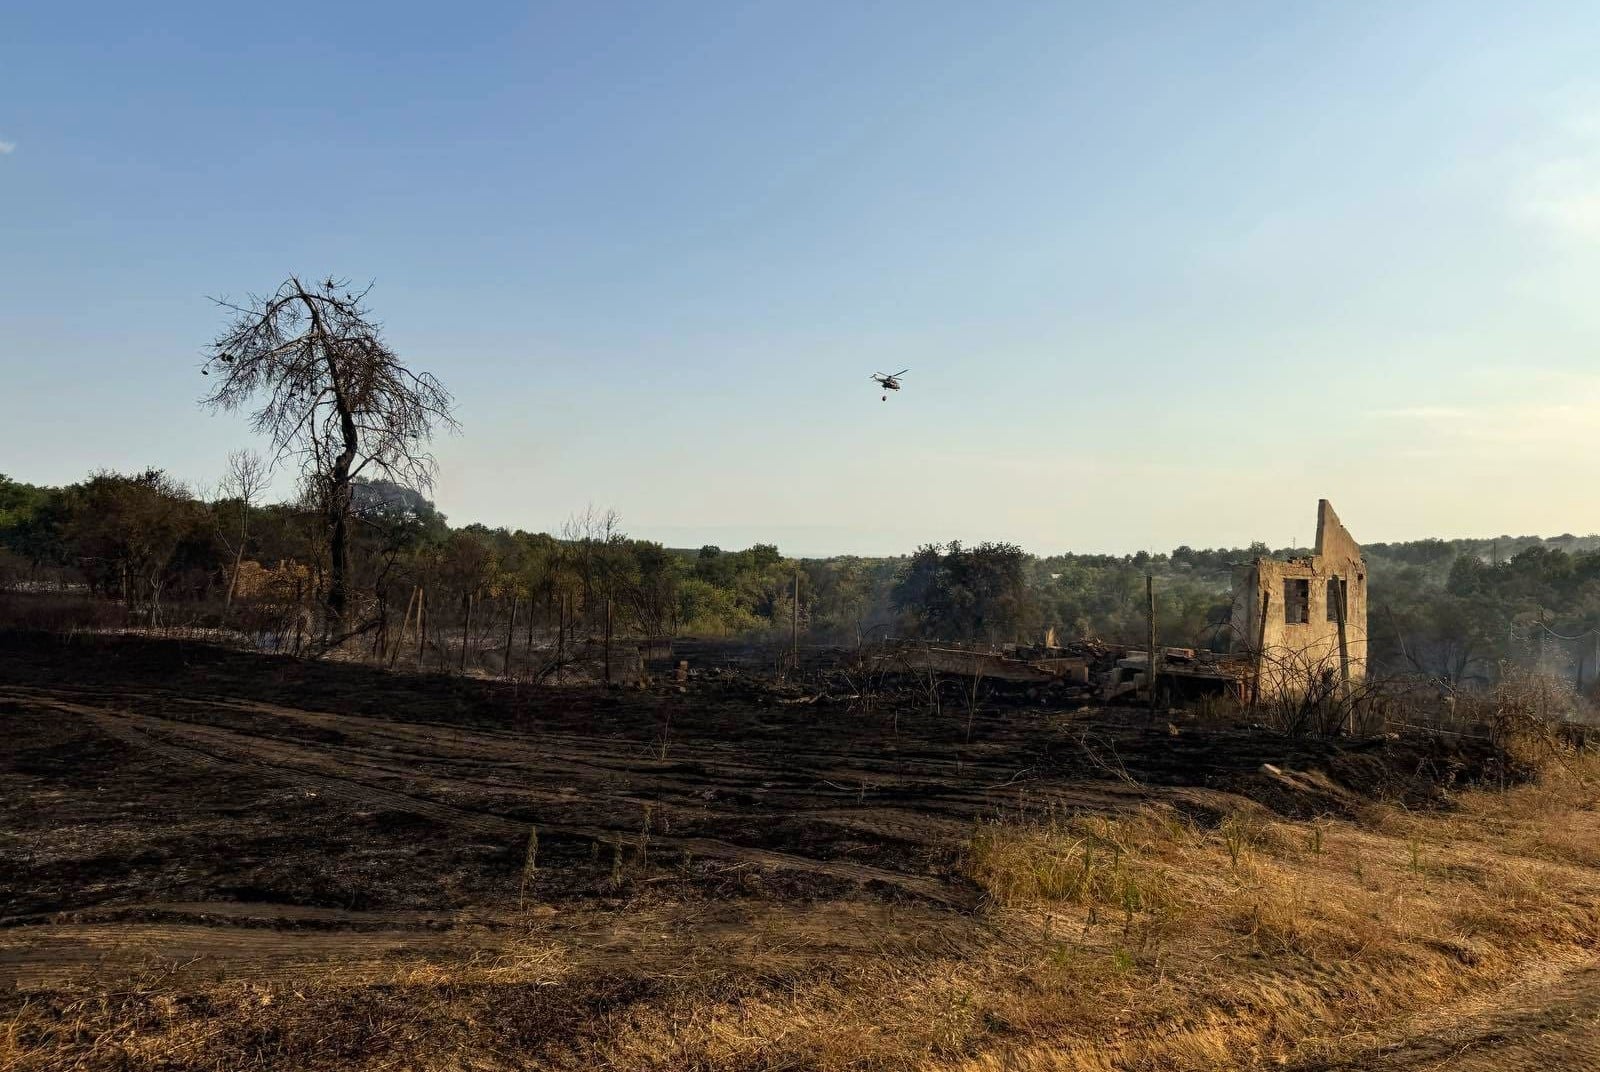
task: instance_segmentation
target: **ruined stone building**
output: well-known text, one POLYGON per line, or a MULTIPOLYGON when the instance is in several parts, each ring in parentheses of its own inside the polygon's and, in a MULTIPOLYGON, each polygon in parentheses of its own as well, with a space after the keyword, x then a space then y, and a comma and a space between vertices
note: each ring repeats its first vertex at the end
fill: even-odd
POLYGON ((1245 651, 1259 660, 1259 688, 1262 694, 1304 691, 1313 681, 1360 680, 1365 676, 1367 653, 1367 574, 1360 548, 1345 528, 1326 499, 1319 501, 1315 547, 1313 555, 1285 560, 1262 557, 1234 569, 1232 621, 1235 651, 1245 651))

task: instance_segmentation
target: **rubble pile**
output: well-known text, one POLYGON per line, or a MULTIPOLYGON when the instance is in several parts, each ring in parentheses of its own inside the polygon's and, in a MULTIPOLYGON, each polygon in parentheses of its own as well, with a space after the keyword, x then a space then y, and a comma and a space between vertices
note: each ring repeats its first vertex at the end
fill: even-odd
MULTIPOLYGON (((1048 689, 1062 699, 1094 699, 1106 703, 1149 696, 1149 654, 1144 649, 1108 644, 1093 638, 1062 645, 1015 645, 991 650, 911 641, 890 641, 876 658, 881 671, 889 674, 934 675, 1048 689)), ((1160 649, 1156 672, 1157 686, 1175 701, 1207 694, 1227 695, 1242 699, 1252 670, 1247 657, 1201 649, 1169 647, 1160 649)))

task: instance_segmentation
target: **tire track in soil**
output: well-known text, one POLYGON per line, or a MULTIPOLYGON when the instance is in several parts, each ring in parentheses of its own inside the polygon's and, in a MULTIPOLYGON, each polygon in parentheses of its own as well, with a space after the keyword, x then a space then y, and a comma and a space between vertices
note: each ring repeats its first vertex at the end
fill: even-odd
MULTIPOLYGON (((432 751, 397 752, 369 740, 367 746, 300 741, 218 727, 191 719, 129 711, 124 713, 186 727, 209 727, 253 739, 349 754, 355 763, 385 773, 414 778, 418 772, 394 767, 395 760, 546 774, 554 780, 579 770, 603 779, 623 777, 645 788, 681 794, 684 800, 675 804, 740 818, 746 813, 707 806, 702 795, 709 783, 726 792, 805 794, 808 798, 842 805, 853 799, 861 804, 861 790, 848 783, 869 777, 874 808, 894 810, 894 803, 883 794, 915 794, 921 806, 904 812, 909 817, 944 810, 961 822, 1033 787, 1010 782, 1016 772, 1008 766, 967 760, 917 759, 918 765, 972 775, 983 772, 998 779, 996 784, 975 789, 947 784, 930 770, 909 775, 881 766, 881 756, 866 756, 880 766, 802 767, 796 761, 809 758, 835 764, 848 756, 775 749, 767 766, 704 759, 702 750, 747 754, 749 749, 696 741, 693 763, 700 773, 694 779, 657 768, 682 765, 683 760, 651 760, 642 742, 614 748, 609 738, 539 732, 534 736, 427 722, 403 722, 366 716, 305 711, 263 702, 161 695, 159 699, 184 706, 264 714, 346 734, 358 726, 367 737, 392 740, 432 751), (806 777, 785 779, 785 771, 806 777)), ((1070 794, 1057 794, 1064 805, 1101 810, 1121 809, 1144 798, 1130 799, 1125 786, 1109 785, 1111 799, 1091 785, 1075 785, 1070 794)), ((485 779, 433 774, 431 780, 540 796, 525 780, 497 783, 485 779)), ((639 805, 669 802, 585 786, 588 796, 639 805)), ((74 689, 69 695, 126 700, 126 695, 74 689)), ((16 687, 15 691, 45 698, 60 698, 47 690, 16 687)), ((557 803, 568 802, 565 796, 547 792, 544 798, 557 803)))
MULTIPOLYGON (((697 814, 733 819, 747 818, 748 812, 713 805, 700 796, 710 781, 724 788, 730 772, 721 762, 707 769, 705 780, 695 782, 642 768, 637 754, 616 753, 616 757, 633 765, 619 768, 601 766, 549 747, 549 738, 458 729, 444 725, 426 727, 362 715, 340 716, 254 701, 211 701, 175 697, 185 706, 224 708, 281 718, 344 734, 359 728, 374 736, 432 748, 436 751, 395 754, 367 740, 365 748, 353 742, 330 744, 254 734, 171 716, 135 715, 191 735, 201 735, 225 746, 247 739, 262 749, 278 749, 281 759, 302 759, 314 748, 316 762, 325 769, 333 753, 347 757, 335 773, 357 766, 386 777, 417 779, 418 771, 394 765, 397 758, 415 758, 421 762, 466 765, 475 758, 481 767, 548 773, 554 780, 578 767, 606 776, 624 775, 657 790, 678 790, 685 799, 675 802, 584 785, 581 799, 694 810, 697 814), (448 749, 454 757, 439 754, 448 749)), ((1010 785, 948 793, 939 811, 896 808, 892 802, 867 801, 860 791, 846 788, 805 789, 824 806, 791 809, 792 817, 910 843, 957 843, 968 835, 979 815, 999 803, 996 790, 1010 785)), ((1074 785, 1069 793, 1025 784, 1016 786, 1017 795, 1027 791, 1036 805, 1047 797, 1064 806, 1100 811, 1122 811, 1148 798, 1145 791, 1118 783, 1074 785)), ((504 781, 429 773, 426 779, 437 786, 516 793, 528 799, 568 805, 581 798, 575 792, 532 788, 526 780, 504 781)), ((561 734, 563 742, 569 740, 591 752, 595 740, 561 734)), ((738 771, 772 775, 771 768, 740 767, 738 771)), ((684 844, 704 847, 719 843, 718 838, 684 844)), ((837 778, 873 772, 853 771, 832 773, 837 778)), ((22 690, 48 697, 46 690, 22 690)), ((794 787, 775 787, 781 795, 794 787)), ((665 845, 668 834, 654 840, 665 845)), ((880 783, 867 793, 875 797, 880 783)))
MULTIPOLYGON (((179 705, 267 714, 341 732, 360 726, 375 735, 408 740, 430 748, 445 747, 471 758, 473 753, 503 759, 508 750, 524 751, 532 760, 554 756, 575 766, 600 773, 667 777, 639 764, 681 764, 683 759, 651 760, 649 742, 536 728, 524 732, 425 720, 404 720, 292 708, 264 701, 185 696, 149 690, 145 693, 179 705)), ((871 750, 858 753, 796 749, 783 742, 766 748, 756 743, 730 744, 696 738, 691 762, 706 769, 706 777, 735 781, 742 777, 758 783, 807 761, 817 765, 799 768, 809 776, 854 779, 865 773, 883 781, 879 788, 933 789, 937 793, 966 792, 948 783, 971 772, 985 772, 1003 782, 1016 772, 1011 766, 979 759, 913 755, 907 759, 921 769, 910 777, 935 781, 906 781, 904 773, 885 766, 882 754, 871 750), (720 759, 705 762, 706 754, 737 757, 766 756, 764 765, 720 759), (840 768, 831 765, 859 756, 864 766, 840 768)), ((110 702, 126 698, 126 691, 72 690, 110 702)), ((16 691, 27 691, 49 696, 61 693, 19 687, 16 691)))
MULTIPOLYGON (((908 758, 918 769, 909 772, 885 766, 881 754, 809 752, 695 740, 691 762, 702 772, 694 780, 656 767, 681 765, 685 760, 651 760, 647 743, 553 731, 514 732, 428 721, 400 721, 372 716, 309 711, 262 701, 183 696, 150 689, 140 695, 183 706, 264 714, 343 733, 360 727, 368 738, 383 738, 432 750, 400 753, 370 742, 367 747, 322 744, 324 752, 345 751, 373 770, 414 778, 418 772, 393 767, 393 759, 413 758, 422 763, 473 766, 548 774, 553 780, 578 769, 602 778, 624 777, 644 788, 680 793, 685 799, 675 804, 740 818, 746 814, 707 806, 701 796, 709 783, 726 792, 801 794, 829 805, 868 804, 853 783, 871 779, 866 794, 873 809, 902 812, 914 827, 918 819, 936 812, 965 825, 1001 804, 1038 803, 1046 795, 1059 806, 1086 811, 1120 812, 1150 799, 1147 789, 1126 783, 1074 781, 1070 789, 1014 780, 1017 772, 1010 764, 922 755, 908 758), (706 758, 704 752, 741 756, 771 754, 767 765, 706 758), (951 779, 977 776, 996 778, 995 784, 975 787, 951 784, 951 779), (894 796, 915 795, 917 807, 897 810, 894 796), (842 760, 860 765, 834 766, 842 760), (785 772, 805 777, 784 779, 785 772)), ((499 784, 484 779, 429 775, 436 782, 515 791, 539 798, 540 793, 522 781, 499 784)), ((585 786, 588 796, 640 805, 669 802, 585 786)), ((68 694, 125 701, 128 694, 75 688, 68 694)), ((126 712, 182 726, 207 726, 191 719, 126 712)), ((14 691, 55 698, 50 690, 15 687, 14 691)), ((263 734, 240 733, 255 740, 284 740, 263 734)), ((549 793, 543 798, 555 803, 568 802, 566 797, 549 793)), ((840 813, 846 808, 826 806, 818 811, 840 813)), ((307 742, 284 741, 303 748, 307 742)))
MULTIPOLYGON (((16 699, 91 719, 101 729, 124 742, 185 765, 237 767, 278 780, 312 781, 328 797, 363 806, 378 805, 493 837, 524 839, 531 825, 552 833, 637 847, 644 842, 640 836, 592 826, 526 822, 439 803, 359 781, 325 769, 331 763, 308 745, 293 745, 208 726, 63 701, 39 690, 26 690, 34 694, 12 696, 0 691, 0 699, 16 699), (173 744, 146 732, 146 728, 176 733, 244 754, 229 756, 188 744, 173 744)), ((779 870, 817 874, 862 885, 880 884, 953 907, 969 901, 937 880, 854 863, 821 860, 700 837, 649 836, 651 846, 779 870)))
MULTIPOLYGON (((478 766, 547 773, 554 779, 574 768, 587 769, 609 776, 625 775, 656 791, 673 790, 683 795, 679 801, 585 786, 581 792, 586 798, 612 801, 639 807, 652 806, 692 810, 697 814, 737 820, 749 817, 746 812, 710 804, 700 795, 709 781, 725 786, 729 767, 720 763, 706 768, 706 779, 696 782, 633 766, 620 768, 603 767, 514 735, 500 741, 449 739, 404 724, 363 716, 338 716, 246 701, 227 703, 227 707, 299 721, 326 730, 345 732, 358 725, 370 734, 436 749, 433 753, 406 753, 422 761, 455 764, 437 750, 449 749, 461 756, 481 759, 478 766), (528 757, 522 764, 507 760, 507 751, 517 751, 528 757)), ((947 814, 935 814, 925 797, 922 809, 900 809, 891 803, 865 802, 861 791, 835 785, 823 790, 806 787, 806 793, 826 806, 787 809, 790 817, 916 844, 950 844, 966 839, 979 815, 995 806, 999 788, 1014 788, 1009 784, 966 791, 946 791, 947 814), (855 797, 857 806, 833 806, 855 797)), ((1146 791, 1119 783, 1074 785, 1069 793, 1049 788, 1039 792, 1029 783, 1016 784, 1014 797, 1028 796, 1035 805, 1049 799, 1059 805, 1106 812, 1125 810, 1149 799, 1146 791)), ((574 793, 535 788, 522 779, 510 782, 432 773, 427 777, 436 785, 507 792, 554 804, 571 804, 574 793)), ((395 754, 348 743, 322 746, 325 752, 349 755, 351 763, 391 777, 416 777, 416 772, 393 766, 395 754)), ((261 737, 179 719, 162 719, 178 726, 279 743, 297 749, 307 747, 299 741, 261 737)), ((771 768, 741 767, 739 771, 773 775, 771 768)), ((826 771, 836 777, 848 776, 838 771, 826 771)))
MULTIPOLYGON (((438 750, 448 749, 467 763, 477 758, 482 766, 544 772, 556 777, 575 767, 605 777, 626 776, 644 788, 682 793, 687 805, 714 815, 738 817, 745 813, 709 805, 700 796, 710 782, 739 785, 755 792, 771 787, 794 792, 800 785, 774 786, 771 777, 807 757, 837 763, 842 757, 835 753, 793 753, 786 751, 768 767, 694 759, 705 774, 697 781, 651 768, 653 764, 681 763, 639 755, 645 745, 607 751, 605 739, 566 734, 521 735, 477 730, 452 732, 447 740, 437 731, 451 729, 445 725, 405 723, 358 715, 346 716, 300 710, 256 701, 189 701, 185 702, 266 714, 340 732, 359 726, 372 735, 438 750), (617 767, 594 762, 595 756, 617 760, 617 767), (512 750, 526 757, 514 762, 506 757, 512 750)), ((905 781, 899 773, 875 768, 810 768, 803 772, 818 781, 803 785, 806 794, 827 804, 797 814, 867 832, 883 832, 906 841, 921 841, 929 829, 970 831, 972 820, 1004 798, 1054 801, 1059 806, 1106 812, 1127 810, 1151 799, 1146 789, 1120 782, 1075 781, 1069 790, 1008 780, 1015 772, 1006 765, 940 759, 924 763, 970 774, 984 772, 1001 780, 997 784, 973 788, 905 781), (919 807, 902 809, 878 796, 883 790, 919 791, 919 807), (875 830, 863 824, 858 814, 896 817, 875 830), (875 779, 870 789, 847 784, 865 775, 875 779)), ((589 795, 639 805, 669 802, 586 787, 589 795)), ((480 779, 452 779, 463 784, 541 794, 523 782, 495 783, 480 779)), ((437 752, 414 754, 425 761, 452 762, 437 752)), ((563 802, 565 795, 544 791, 550 801, 563 802)))
MULTIPOLYGON (((584 796, 640 806, 649 805, 693 808, 697 812, 729 818, 747 818, 747 812, 711 805, 701 795, 710 781, 720 785, 732 780, 722 765, 707 771, 705 780, 693 781, 635 767, 607 768, 511 735, 503 740, 473 742, 449 739, 400 723, 363 716, 336 716, 253 702, 225 702, 222 706, 297 720, 322 729, 345 731, 359 725, 377 735, 458 753, 464 761, 477 757, 479 768, 512 769, 527 773, 547 772, 553 779, 570 772, 564 768, 586 768, 605 776, 625 775, 652 788, 681 791, 686 800, 675 802, 588 786, 582 789, 584 796), (507 758, 507 751, 521 752, 525 758, 515 761, 507 758)), ((339 767, 359 766, 384 775, 415 780, 419 772, 394 765, 397 758, 414 758, 422 762, 458 765, 438 752, 396 754, 369 744, 366 748, 348 743, 320 745, 320 753, 347 755, 348 760, 339 767)), ((259 742, 263 748, 278 746, 294 750, 297 756, 320 744, 242 732, 189 720, 128 712, 132 717, 157 720, 184 734, 206 736, 221 744, 244 739, 259 742)), ((525 778, 511 781, 428 773, 426 778, 433 783, 482 790, 507 791, 554 803, 571 803, 573 793, 531 787, 525 778)), ((894 836, 917 841, 918 815, 876 803, 871 808, 878 813, 897 812, 907 820, 894 836)), ((829 822, 848 818, 860 808, 825 808, 805 811, 806 817, 829 822)), ((847 800, 859 794, 850 790, 814 790, 807 786, 807 792, 826 800, 847 800)), ((743 767, 740 773, 773 775, 770 768, 743 767)), ((860 829, 858 822, 844 821, 839 824, 860 829)), ((195 701, 184 701, 199 706, 219 706, 195 701)))
MULTIPOLYGON (((791 809, 793 816, 891 836, 910 842, 924 841, 929 832, 967 834, 977 812, 995 806, 996 797, 967 798, 972 807, 942 817, 926 809, 903 809, 876 800, 878 785, 867 791, 827 784, 785 785, 757 778, 743 784, 730 776, 730 767, 706 765, 700 781, 652 770, 648 766, 604 767, 551 748, 537 748, 527 742, 515 742, 528 757, 523 761, 507 760, 505 747, 480 746, 475 750, 486 759, 473 769, 517 771, 522 777, 513 780, 431 773, 427 776, 437 784, 513 793, 552 803, 572 803, 576 789, 543 789, 528 784, 529 775, 561 781, 576 768, 607 777, 625 777, 636 791, 630 792, 584 785, 583 796, 641 807, 671 808, 730 819, 748 818, 746 811, 719 806, 702 795, 711 784, 721 790, 762 794, 772 790, 783 795, 801 791, 825 805, 791 809), (874 828, 862 825, 861 814, 896 817, 874 828), (854 799, 856 806, 837 806, 854 799), (648 789, 659 796, 640 795, 648 789)), ((351 762, 388 775, 414 777, 417 773, 394 766, 395 759, 406 758, 453 767, 471 765, 469 760, 421 752, 393 753, 371 745, 345 744, 324 746, 327 751, 348 755, 351 762)), ((1124 809, 1144 799, 1144 794, 1130 795, 1121 785, 1111 785, 1099 793, 1093 785, 1073 788, 1070 803, 1102 810, 1124 809)), ((373 736, 386 736, 412 744, 445 744, 420 733, 389 734, 373 729, 373 736)), ((305 721, 321 729, 339 729, 336 716, 316 715, 305 721)), ((752 772, 773 776, 772 769, 739 768, 741 773, 752 772)), ((943 801, 957 805, 963 798, 951 792, 943 801)), ((293 717, 280 707, 271 712, 280 717, 293 717)), ((446 745, 461 755, 458 741, 446 745)), ((176 719, 176 725, 194 725, 176 719)))
MULTIPOLYGON (((694 790, 705 786, 655 768, 681 765, 685 760, 650 758, 648 743, 541 730, 520 734, 452 727, 446 724, 401 722, 365 716, 305 711, 257 701, 183 701, 197 705, 222 707, 290 719, 320 728, 346 731, 356 725, 375 735, 433 748, 447 748, 468 760, 481 756, 494 766, 506 765, 506 752, 520 751, 533 763, 551 759, 604 776, 624 775, 666 788, 694 790)), ((946 768, 952 774, 984 772, 1003 781, 1016 772, 1004 764, 930 757, 914 760, 923 770, 910 777, 883 766, 880 754, 863 752, 864 767, 835 767, 850 754, 724 744, 695 740, 689 762, 704 770, 704 778, 723 782, 761 784, 788 770, 817 779, 855 780, 866 774, 877 780, 876 788, 929 789, 923 780, 946 768), (771 753, 765 764, 704 758, 706 752, 743 756, 771 753)), ((958 799, 971 792, 940 781, 931 784, 936 794, 958 799)), ((828 791, 807 784, 806 789, 824 794, 828 791)))

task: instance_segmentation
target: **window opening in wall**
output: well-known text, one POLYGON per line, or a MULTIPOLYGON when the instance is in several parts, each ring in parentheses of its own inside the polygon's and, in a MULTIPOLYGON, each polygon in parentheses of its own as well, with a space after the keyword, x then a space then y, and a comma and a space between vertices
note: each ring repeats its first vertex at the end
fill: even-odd
POLYGON ((1284 587, 1285 624, 1303 624, 1309 622, 1309 579, 1285 579, 1284 587))
POLYGON ((1326 613, 1326 621, 1331 622, 1337 622, 1340 616, 1339 611, 1341 606, 1348 615, 1347 591, 1348 587, 1347 583, 1342 577, 1330 577, 1327 583, 1326 600, 1327 604, 1326 613))

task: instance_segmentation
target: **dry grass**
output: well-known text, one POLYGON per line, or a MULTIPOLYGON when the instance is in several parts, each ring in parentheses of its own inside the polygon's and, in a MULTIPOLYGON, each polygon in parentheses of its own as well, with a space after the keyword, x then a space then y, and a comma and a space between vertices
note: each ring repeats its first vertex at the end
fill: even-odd
MULTIPOLYGON (((1538 964, 1589 958, 1600 935, 1600 760, 1566 755, 1529 786, 1461 794, 1453 811, 1426 814, 1376 806, 1359 821, 1284 822, 1245 802, 1218 824, 1203 828, 1163 805, 1119 817, 1053 816, 994 823, 975 830, 965 857, 966 872, 989 896, 982 924, 886 932, 881 953, 813 962, 738 963, 701 955, 690 932, 680 955, 639 962, 631 972, 586 967, 582 953, 530 945, 528 957, 420 972, 358 987, 313 980, 294 986, 232 985, 174 998, 156 985, 119 995, 23 1005, 0 1030, 0 1067, 61 1068, 90 1053, 82 1067, 209 1068, 900 1069, 1215 1069, 1335 1056, 1397 1019, 1505 985, 1538 964)), ((768 945, 801 951, 816 935, 774 927, 768 945)))
MULTIPOLYGON (((1146 909, 1111 920, 1095 918, 1111 899, 1040 883, 1034 876, 1053 873, 1052 854, 1080 853, 1086 832, 1080 820, 988 831, 974 841, 973 874, 1008 910, 1018 940, 1078 928, 1080 960, 1110 947, 1109 963, 1126 969, 1121 987, 1098 981, 1090 994, 1074 994, 1075 1018, 1051 1022, 1066 1037, 999 1047, 966 1063, 974 1068, 1234 1068, 1259 1060, 1330 1056, 1382 1021, 1509 981, 1534 962, 1587 957, 1600 937, 1600 813, 1600 761, 1567 756, 1548 764, 1538 782, 1503 792, 1464 793, 1455 812, 1422 815, 1375 807, 1363 822, 1282 823, 1242 809, 1211 830, 1197 829, 1158 812, 1127 817, 1097 836, 1130 850, 1115 858, 1113 874, 1136 875, 1146 909), (1085 913, 1063 913, 1071 904, 1088 904, 1085 913)), ((1015 986, 998 998, 1033 1024, 1062 997, 1041 987, 1015 986)))

